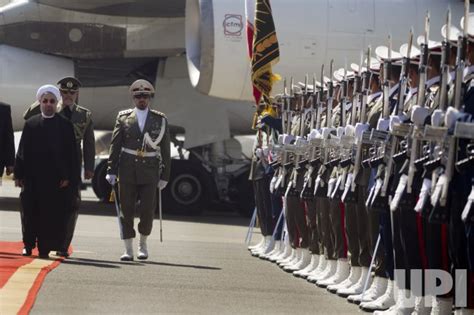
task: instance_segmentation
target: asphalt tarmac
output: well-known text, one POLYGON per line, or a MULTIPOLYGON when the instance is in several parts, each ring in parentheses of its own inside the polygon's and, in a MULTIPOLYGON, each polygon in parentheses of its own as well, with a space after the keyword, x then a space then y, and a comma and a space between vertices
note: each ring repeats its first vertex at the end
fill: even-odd
MULTIPOLYGON (((99 203, 88 190, 83 196, 83 202, 73 242, 74 254, 46 276, 32 310, 32 314, 244 314, 352 314, 361 312, 356 306, 282 270, 272 263, 252 257, 247 250, 244 241, 247 230, 248 220, 228 212, 205 212, 201 217, 165 216, 163 223, 163 243, 159 239, 159 221, 155 219, 153 232, 149 239, 150 258, 146 261, 119 262, 123 249, 113 206, 99 203)), ((0 239, 6 241, 21 241, 20 217, 17 208, 19 191, 6 181, 0 188, 0 239)), ((257 240, 261 237, 256 234, 253 239, 257 240)))

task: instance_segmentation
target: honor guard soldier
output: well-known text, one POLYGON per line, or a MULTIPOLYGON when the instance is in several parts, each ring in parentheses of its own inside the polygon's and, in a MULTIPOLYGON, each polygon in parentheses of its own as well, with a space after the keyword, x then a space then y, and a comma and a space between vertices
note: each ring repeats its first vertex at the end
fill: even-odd
POLYGON ((165 188, 170 176, 170 137, 167 119, 163 113, 149 108, 150 104, 155 92, 153 85, 148 81, 140 79, 134 82, 130 87, 130 91, 135 108, 119 112, 113 132, 106 178, 109 183, 114 186, 118 177, 120 208, 120 221, 121 235, 125 245, 125 253, 119 258, 123 261, 133 261, 133 239, 136 234, 134 228, 134 216, 136 204, 140 215, 140 221, 138 225, 140 236, 137 259, 148 259, 147 245, 146 241, 151 232, 157 200, 157 187, 161 190, 165 188))

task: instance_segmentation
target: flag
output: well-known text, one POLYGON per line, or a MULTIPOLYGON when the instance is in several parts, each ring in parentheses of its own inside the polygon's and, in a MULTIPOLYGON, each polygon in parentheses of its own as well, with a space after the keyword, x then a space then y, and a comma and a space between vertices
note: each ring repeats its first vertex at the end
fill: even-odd
POLYGON ((257 105, 263 97, 264 101, 269 105, 269 101, 273 83, 279 79, 278 75, 273 74, 272 70, 272 66, 278 62, 279 58, 279 47, 270 4, 270 0, 256 0, 255 11, 254 32, 252 54, 252 73, 251 77, 253 86, 253 93, 257 105))
POLYGON ((252 59, 253 41, 254 35, 254 31, 255 9, 255 0, 247 0, 245 1, 246 21, 246 30, 247 36, 248 50, 249 58, 252 59))

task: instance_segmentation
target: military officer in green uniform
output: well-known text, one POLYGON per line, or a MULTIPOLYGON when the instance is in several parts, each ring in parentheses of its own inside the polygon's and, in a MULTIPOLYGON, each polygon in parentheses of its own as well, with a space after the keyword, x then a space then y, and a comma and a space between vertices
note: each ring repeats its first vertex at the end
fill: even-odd
POLYGON ((170 137, 167 119, 163 113, 149 108, 154 92, 154 86, 146 80, 137 80, 131 85, 130 90, 135 108, 119 112, 113 132, 106 178, 111 185, 115 185, 117 177, 119 186, 119 197, 121 205, 120 221, 122 236, 125 246, 125 253, 119 258, 123 261, 133 261, 133 239, 136 234, 134 228, 134 216, 136 204, 140 215, 140 221, 138 225, 140 236, 137 259, 148 259, 148 254, 146 241, 151 232, 157 200, 157 187, 161 190, 165 188, 170 176, 170 137))
MULTIPOLYGON (((77 105, 79 90, 82 84, 77 78, 71 77, 66 77, 61 79, 57 82, 61 95, 61 101, 58 102, 57 111, 60 115, 69 120, 73 125, 75 134, 79 165, 84 165, 84 179, 89 180, 94 176, 95 156, 95 143, 94 130, 91 111, 84 107, 77 105)), ((57 252, 58 256, 69 257, 68 249, 72 240, 80 206, 81 199, 80 188, 74 193, 73 197, 72 210, 67 223, 66 236, 65 243, 62 250, 57 252)), ((35 115, 40 113, 40 109, 39 102, 34 102, 24 114, 24 119, 26 120, 35 115)))

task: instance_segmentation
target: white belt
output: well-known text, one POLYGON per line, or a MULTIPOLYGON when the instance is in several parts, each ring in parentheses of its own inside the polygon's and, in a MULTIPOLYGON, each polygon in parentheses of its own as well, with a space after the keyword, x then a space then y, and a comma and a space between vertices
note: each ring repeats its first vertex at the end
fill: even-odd
POLYGON ((158 152, 154 151, 155 152, 150 152, 142 151, 141 149, 133 150, 126 148, 122 148, 122 150, 121 151, 135 156, 144 157, 154 157, 158 156, 158 152))

